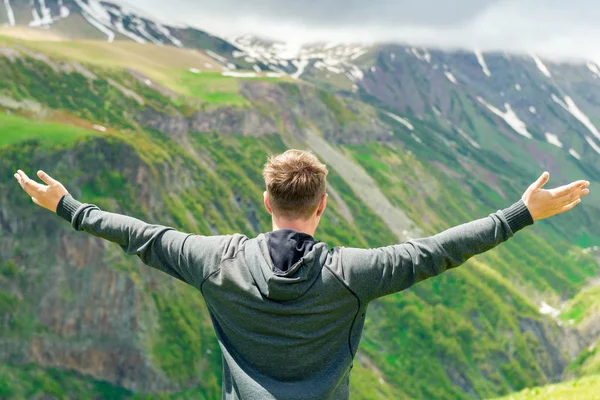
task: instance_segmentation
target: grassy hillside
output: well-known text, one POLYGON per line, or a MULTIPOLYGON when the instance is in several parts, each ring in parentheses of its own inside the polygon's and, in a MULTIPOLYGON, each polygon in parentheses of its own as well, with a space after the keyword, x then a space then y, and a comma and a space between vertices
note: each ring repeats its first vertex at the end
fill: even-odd
POLYGON ((579 324, 592 317, 600 312, 600 286, 592 286, 592 287, 579 293, 565 305, 560 315, 560 319, 567 323, 574 324, 579 324))
POLYGON ((593 400, 600 399, 600 377, 596 376, 591 376, 585 378, 554 385, 526 389, 519 393, 510 395, 497 400, 593 400))
POLYGON ((1 363, 0 368, 0 398, 28 399, 39 398, 46 396, 59 399, 68 398, 107 400, 118 400, 132 397, 131 393, 126 390, 76 374, 56 369, 43 369, 33 365, 28 365, 16 367, 1 363))
POLYGON ((567 376, 572 377, 579 377, 600 374, 600 352, 598 348, 598 320, 600 313, 600 288, 595 281, 593 285, 583 290, 565 304, 561 310, 559 317, 562 322, 569 326, 579 329, 590 344, 584 348, 575 360, 567 367, 567 376))
MULTIPOLYGON (((244 79, 222 76, 223 65, 202 51, 126 41, 119 41, 112 43, 101 41, 48 41, 20 40, 3 34, 0 29, 0 45, 5 44, 15 47, 43 53, 55 57, 80 63, 93 64, 108 70, 119 71, 123 69, 136 70, 142 82, 149 78, 148 86, 157 85, 171 91, 173 96, 183 96, 212 103, 241 105, 248 104, 239 94, 239 82, 244 79)), ((258 78, 246 78, 251 80, 262 79, 276 81, 282 78, 267 78, 265 74, 257 74, 258 78)))
POLYGON ((67 145, 74 143, 78 138, 96 134, 94 131, 82 129, 77 127, 54 123, 50 123, 43 121, 34 121, 26 119, 22 117, 4 114, 0 114, 0 147, 28 140, 38 140, 41 144, 46 145, 58 144, 67 145))
MULTIPOLYGON (((306 148, 299 126, 330 139, 336 150, 367 172, 392 204, 405 212, 423 232, 432 233, 486 215, 517 200, 527 179, 508 166, 496 166, 495 179, 469 178, 473 165, 464 165, 442 142, 434 126, 418 126, 423 139, 430 139, 426 150, 407 144, 406 132, 391 124, 386 140, 372 133, 384 125, 366 104, 348 101, 303 85, 268 81, 242 91, 240 81, 210 75, 188 76, 186 85, 203 104, 177 100, 117 68, 83 63, 86 72, 70 69, 62 58, 48 60, 21 54, 13 59, 0 55, 0 270, 1 339, 9 345, 0 354, 5 370, 0 380, 13 394, 67 396, 70 391, 84 397, 95 391, 136 398, 220 398, 221 357, 204 302, 196 290, 124 256, 119 248, 76 232, 55 216, 32 206, 16 188, 11 175, 17 167, 29 172, 42 168, 64 182, 74 196, 105 209, 200 234, 244 233, 251 236, 270 228, 269 216, 263 209, 261 167, 268 154, 281 152, 291 144, 306 148), (213 79, 220 89, 233 82, 223 96, 214 94, 213 79), (343 137, 356 125, 364 133, 343 137), (107 128, 106 132, 92 128, 95 123, 107 128), (235 121, 223 120, 234 112, 235 121), (270 122, 268 129, 256 120, 270 122)), ((561 298, 574 296, 597 271, 596 261, 549 224, 538 224, 495 250, 458 269, 407 290, 371 304, 352 382, 353 399, 440 398, 462 399, 492 397, 558 379, 569 360, 565 336, 556 322, 538 312, 540 297, 554 304, 561 298)), ((334 245, 373 247, 395 243, 398 239, 387 223, 333 164, 330 177, 332 197, 316 238, 334 245)), ((490 166, 483 161, 491 152, 473 157, 482 169, 490 166)), ((565 232, 579 232, 572 225, 565 232)))

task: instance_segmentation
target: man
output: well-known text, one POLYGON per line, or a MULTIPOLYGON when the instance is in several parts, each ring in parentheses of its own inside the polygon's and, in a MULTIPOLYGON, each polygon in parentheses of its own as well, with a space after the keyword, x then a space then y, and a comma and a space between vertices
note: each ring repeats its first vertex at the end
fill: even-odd
POLYGON ((453 228, 435 236, 377 249, 328 248, 326 244, 312 239, 327 204, 326 184, 327 168, 310 152, 290 150, 268 160, 264 169, 265 182, 264 205, 272 217, 273 231, 251 239, 239 234, 208 237, 182 233, 167 227, 148 224, 129 217, 101 211, 96 206, 77 202, 61 184, 40 170, 37 175, 47 186, 36 183, 19 170, 15 177, 35 203, 56 213, 71 223, 74 228, 119 244, 127 254, 136 254, 145 263, 198 288, 204 296, 223 355, 223 398, 251 400, 280 399, 348 399, 350 373, 361 335, 368 304, 379 297, 406 289, 418 282, 460 265, 472 256, 491 249, 534 221, 570 210, 588 193, 589 182, 580 181, 552 190, 542 190, 550 176, 546 172, 526 191, 520 201, 485 218, 453 228))

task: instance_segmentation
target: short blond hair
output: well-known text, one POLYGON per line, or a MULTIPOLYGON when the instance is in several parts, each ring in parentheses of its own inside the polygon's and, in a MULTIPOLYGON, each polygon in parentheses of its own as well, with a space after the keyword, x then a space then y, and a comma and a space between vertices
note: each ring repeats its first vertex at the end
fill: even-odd
POLYGON ((328 171, 326 165, 322 164, 314 154, 308 151, 296 150, 289 150, 282 154, 269 157, 263 169, 263 174, 271 207, 276 214, 292 219, 303 218, 308 218, 316 211, 321 200, 327 189, 327 178, 328 171))

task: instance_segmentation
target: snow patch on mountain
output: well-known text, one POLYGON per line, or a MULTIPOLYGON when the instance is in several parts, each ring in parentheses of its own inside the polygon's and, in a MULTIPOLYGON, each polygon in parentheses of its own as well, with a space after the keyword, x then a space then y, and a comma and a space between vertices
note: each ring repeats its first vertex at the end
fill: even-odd
POLYGON ((570 149, 569 152, 570 156, 571 155, 578 160, 581 160, 581 156, 573 149, 570 149))
POLYGON ((44 0, 39 0, 39 4, 42 15, 41 18, 42 24, 47 25, 48 25, 52 24, 53 20, 52 18, 51 11, 46 5, 44 0))
POLYGON ((599 154, 600 154, 600 146, 590 137, 586 135, 585 138, 585 139, 592 148, 599 154))
POLYGON ((297 67, 297 69, 295 73, 290 76, 294 79, 299 79, 302 74, 303 74, 306 67, 309 63, 309 61, 307 60, 302 60, 296 61, 295 59, 292 63, 297 67))
POLYGON ((145 22, 141 19, 137 17, 132 17, 131 22, 136 25, 135 26, 136 29, 141 35, 143 37, 147 40, 157 45, 163 45, 164 43, 146 30, 146 26, 145 22))
POLYGON ((63 4, 63 0, 59 0, 58 4, 59 6, 60 14, 60 18, 67 18, 70 14, 70 9, 63 4))
POLYGON ((537 112, 535 107, 534 106, 530 106, 529 109, 530 113, 535 114, 537 113, 535 112, 537 112))
POLYGON ((106 6, 108 10, 115 18, 114 22, 112 24, 117 31, 122 34, 139 43, 144 44, 148 42, 143 38, 130 30, 126 29, 123 22, 123 18, 127 15, 122 8, 117 7, 116 5, 107 3, 106 6))
POLYGON ((29 24, 30 27, 38 27, 42 26, 42 22, 40 17, 35 6, 32 9, 32 17, 33 19, 29 24))
POLYGON ((224 71, 226 72, 222 72, 222 76, 238 78, 256 78, 259 76, 255 73, 251 72, 242 72, 228 71, 224 71))
POLYGON ((414 48, 410 48, 410 53, 411 53, 418 59, 427 63, 431 63, 431 54, 425 49, 424 48, 419 50, 419 49, 412 47, 414 48))
POLYGON ((122 20, 117 20, 119 21, 115 21, 114 25, 117 31, 122 34, 139 43, 144 44, 148 42, 143 38, 128 30, 124 27, 122 20))
POLYGON ((563 145, 559 139, 558 136, 549 132, 545 132, 545 135, 547 142, 560 148, 564 147, 563 146, 563 145))
POLYGON ((414 133, 411 133, 411 137, 420 144, 423 144, 422 139, 414 133))
POLYGON ((13 10, 10 3, 10 0, 4 0, 4 3, 8 19, 10 27, 11 26, 15 26, 15 18, 13 10))
POLYGON ((526 125, 523 121, 519 119, 515 112, 512 109, 509 103, 505 103, 506 112, 503 112, 488 103, 483 99, 481 97, 477 97, 477 100, 485 106, 492 112, 503 119, 509 126, 519 134, 532 140, 532 135, 528 131, 526 125))
POLYGON ((96 28, 107 36, 107 41, 111 44, 114 40, 115 36, 114 32, 99 22, 97 21, 92 17, 85 13, 81 13, 87 21, 96 28))
POLYGON ((364 79, 364 73, 361 69, 356 66, 353 65, 349 72, 352 77, 352 81, 357 82, 355 81, 360 81, 364 79))
POLYGON ((87 0, 87 4, 81 0, 75 0, 75 1, 79 7, 93 18, 104 25, 108 27, 111 23, 111 19, 110 14, 106 8, 97 0, 87 0))
POLYGON ((540 313, 544 315, 549 315, 554 318, 558 317, 559 313, 560 315, 560 310, 554 308, 546 303, 547 302, 542 301, 539 310, 540 313))
POLYGON ((37 0, 37 4, 41 13, 41 16, 36 5, 36 1, 32 0, 30 4, 32 8, 31 11, 33 20, 29 24, 30 27, 46 27, 52 24, 56 20, 61 19, 59 18, 53 19, 51 13, 50 8, 46 7, 45 0, 37 0))
POLYGON ((392 113, 383 111, 385 112, 382 112, 389 117, 393 119, 407 127, 410 131, 414 130, 414 126, 406 119, 400 117, 392 113))
POLYGON ((485 59, 481 51, 477 49, 474 52, 481 67, 484 74, 489 77, 491 76, 491 73, 485 61, 485 59))
POLYGON ((551 98, 583 124, 597 139, 600 139, 600 133, 590 120, 579 108, 570 96, 565 96, 563 101, 554 94, 552 94, 551 98))
POLYGON ((455 127, 456 131, 475 148, 480 149, 481 147, 478 143, 460 128, 459 127, 455 127))
POLYGON ((176 46, 179 47, 183 47, 183 43, 178 39, 172 36, 172 35, 169 29, 163 25, 159 23, 155 22, 153 22, 153 28, 158 32, 167 38, 172 43, 176 46))
POLYGON ((515 84, 515 88, 517 91, 521 91, 522 88, 521 88, 520 84, 515 84))
POLYGON ((597 64, 591 62, 587 62, 586 65, 587 67, 592 73, 596 78, 600 78, 600 69, 597 64))
POLYGON ((218 54, 215 53, 209 50, 205 50, 205 53, 211 57, 212 58, 222 63, 227 63, 227 59, 226 59, 218 54))
POLYGON ((536 55, 531 55, 537 67, 542 73, 544 75, 549 78, 553 77, 552 76, 549 70, 546 66, 542 61, 543 60, 539 59, 536 55))
POLYGON ((89 23, 103 33, 107 35, 109 44, 113 42, 115 37, 114 32, 106 26, 110 24, 110 15, 106 9, 96 0, 89 0, 87 4, 80 0, 74 0, 77 5, 82 9, 82 15, 86 20, 89 23))
POLYGON ((457 85, 457 81, 455 77, 451 72, 445 71, 444 73, 448 80, 454 84, 457 85))

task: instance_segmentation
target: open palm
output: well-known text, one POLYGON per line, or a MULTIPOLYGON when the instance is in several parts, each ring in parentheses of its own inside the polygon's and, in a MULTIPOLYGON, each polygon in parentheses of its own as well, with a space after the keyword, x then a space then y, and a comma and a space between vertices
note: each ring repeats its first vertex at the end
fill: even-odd
POLYGON ((56 212, 59 202, 68 192, 62 184, 52 178, 43 171, 38 171, 37 176, 48 185, 42 185, 31 179, 21 170, 19 170, 14 176, 24 190, 31 198, 34 203, 51 211, 56 212))
POLYGON ((548 172, 544 172, 526 191, 521 198, 528 208, 534 220, 539 220, 553 216, 567 211, 573 208, 581 202, 581 198, 589 193, 589 188, 590 182, 581 180, 554 189, 546 190, 541 188, 549 181, 550 176, 548 172))

